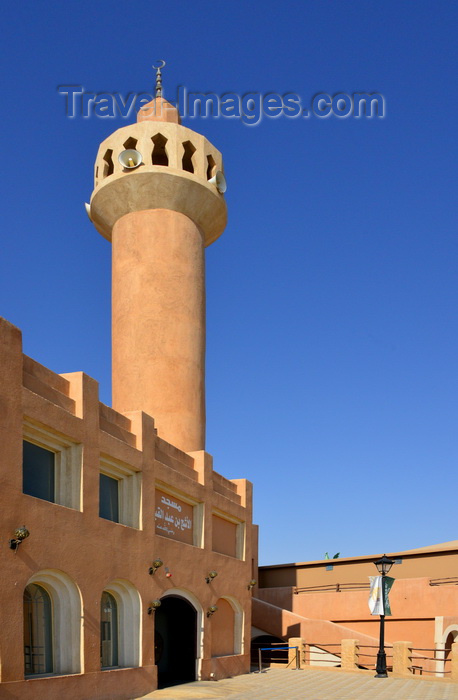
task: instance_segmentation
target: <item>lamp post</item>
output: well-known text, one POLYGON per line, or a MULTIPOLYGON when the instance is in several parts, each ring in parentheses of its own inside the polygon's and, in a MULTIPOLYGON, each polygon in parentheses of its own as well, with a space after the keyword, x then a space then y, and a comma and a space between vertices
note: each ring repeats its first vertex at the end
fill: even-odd
MULTIPOLYGON (((377 656, 376 671, 376 678, 388 677, 386 663, 386 653, 384 647, 384 632, 385 614, 380 614, 380 635, 379 648, 377 656)), ((385 578, 394 563, 394 561, 390 559, 384 554, 380 559, 374 562, 382 578, 381 584, 382 594, 383 610, 385 613, 385 578)))

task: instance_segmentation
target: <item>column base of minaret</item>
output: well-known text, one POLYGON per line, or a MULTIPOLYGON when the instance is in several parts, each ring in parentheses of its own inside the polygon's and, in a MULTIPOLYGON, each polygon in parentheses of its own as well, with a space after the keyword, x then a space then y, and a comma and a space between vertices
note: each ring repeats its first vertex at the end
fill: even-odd
POLYGON ((153 416, 159 436, 185 451, 202 450, 205 446, 205 291, 204 246, 201 232, 189 218, 180 213, 163 209, 157 209, 130 213, 119 219, 114 226, 112 239, 113 259, 113 403, 113 408, 120 412, 140 410, 153 416))

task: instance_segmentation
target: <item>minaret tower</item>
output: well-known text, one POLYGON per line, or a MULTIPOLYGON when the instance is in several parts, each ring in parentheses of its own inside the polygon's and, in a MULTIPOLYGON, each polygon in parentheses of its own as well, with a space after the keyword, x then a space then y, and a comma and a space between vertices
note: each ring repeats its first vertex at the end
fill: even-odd
POLYGON ((136 124, 120 128, 103 141, 99 149, 95 166, 95 188, 92 194, 89 214, 97 230, 112 243, 112 403, 115 410, 122 412, 141 410, 154 417, 159 436, 185 451, 205 450, 205 272, 204 249, 218 238, 225 228, 227 216, 223 194, 222 157, 218 150, 201 135, 181 125, 178 111, 162 97, 161 73, 158 68, 156 82, 156 98, 138 113, 136 124))

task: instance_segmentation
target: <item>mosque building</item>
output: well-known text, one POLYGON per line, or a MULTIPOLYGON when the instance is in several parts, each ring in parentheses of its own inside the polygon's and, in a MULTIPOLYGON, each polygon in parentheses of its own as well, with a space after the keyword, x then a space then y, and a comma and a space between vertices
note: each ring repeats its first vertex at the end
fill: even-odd
POLYGON ((26 700, 101 699, 120 700, 140 696, 160 687, 197 679, 217 679, 249 671, 251 605, 256 567, 256 528, 252 524, 252 485, 244 479, 227 479, 214 470, 212 457, 205 450, 205 248, 221 235, 226 225, 222 155, 205 137, 181 125, 178 111, 162 97, 161 72, 157 73, 156 98, 138 113, 137 123, 118 129, 100 145, 95 164, 95 186, 87 210, 93 225, 112 245, 112 408, 99 402, 97 381, 81 372, 58 375, 22 353, 21 332, 5 320, 0 320, 0 472, 1 564, 0 573, 0 696, 26 700))
MULTIPOLYGON (((161 69, 157 70, 156 97, 137 114, 137 123, 120 128, 102 142, 95 161, 94 188, 87 211, 95 229, 112 244, 112 407, 99 402, 97 381, 82 372, 57 374, 22 353, 22 332, 0 318, 0 558, 0 697, 12 700, 127 700, 163 687, 194 680, 216 680, 250 671, 250 640, 260 645, 290 640, 312 663, 344 666, 344 649, 377 647, 377 624, 367 609, 368 576, 373 574, 373 557, 360 557, 260 567, 258 587, 257 528, 252 522, 252 484, 245 479, 227 479, 213 469, 213 459, 205 450, 205 249, 223 233, 227 217, 222 155, 205 137, 182 125, 178 111, 162 97, 161 69)), ((433 672, 448 674, 454 642, 458 660, 458 541, 393 555, 393 616, 386 625, 389 644, 405 639, 420 651, 410 653, 411 667, 427 670, 420 652, 425 645, 443 654, 432 661, 433 672)), ((365 668, 362 656, 353 668, 365 668)))

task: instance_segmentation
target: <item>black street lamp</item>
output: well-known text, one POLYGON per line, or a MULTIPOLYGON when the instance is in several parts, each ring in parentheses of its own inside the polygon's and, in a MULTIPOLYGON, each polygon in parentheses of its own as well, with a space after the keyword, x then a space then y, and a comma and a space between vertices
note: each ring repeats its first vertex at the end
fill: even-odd
MULTIPOLYGON (((377 656, 376 673, 375 677, 382 678, 388 677, 386 663, 386 653, 384 647, 384 632, 385 614, 380 614, 380 633, 379 650, 377 656)), ((394 562, 385 555, 374 563, 382 577, 381 585, 382 591, 382 595, 383 607, 385 604, 385 577, 389 572, 394 562)))

